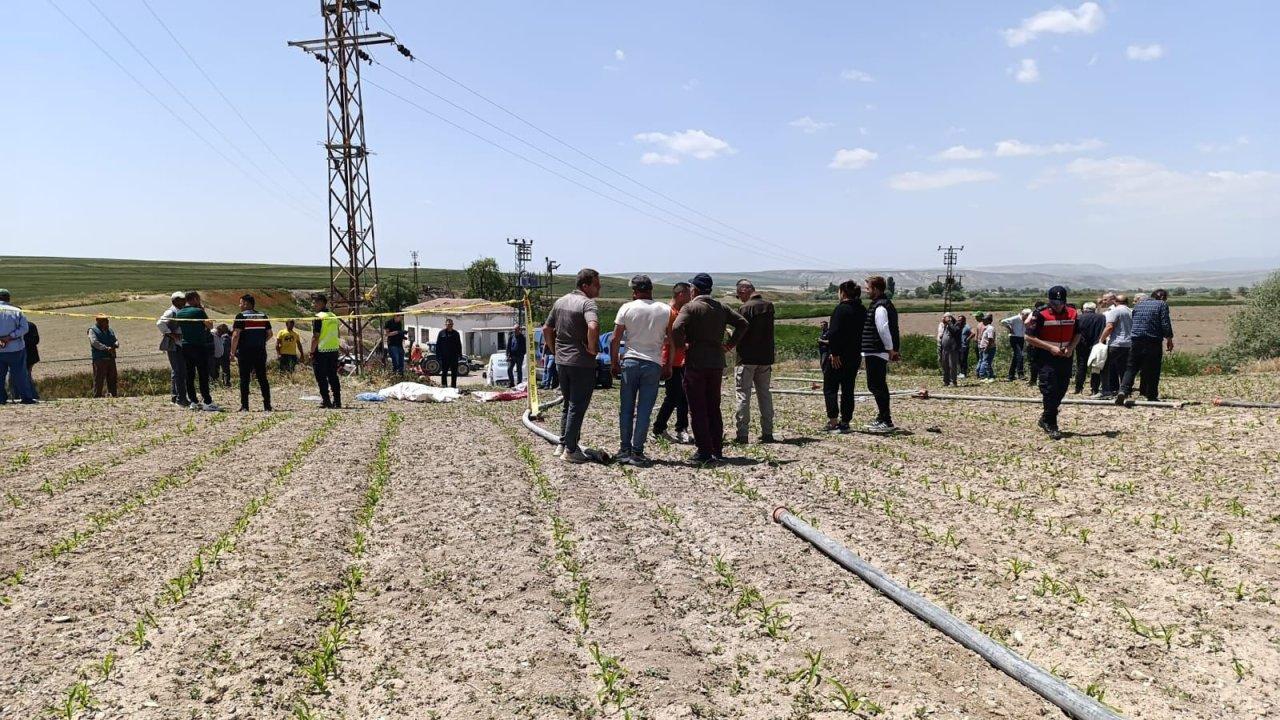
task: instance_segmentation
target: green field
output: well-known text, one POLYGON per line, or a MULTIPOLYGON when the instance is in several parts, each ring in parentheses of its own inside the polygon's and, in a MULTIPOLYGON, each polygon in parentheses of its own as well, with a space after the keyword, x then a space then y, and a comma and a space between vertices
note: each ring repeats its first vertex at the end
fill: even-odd
MULTIPOLYGON (((0 286, 11 290, 15 304, 42 304, 88 298, 105 299, 127 293, 165 293, 181 289, 215 290, 222 289, 318 289, 328 286, 328 268, 323 266, 154 261, 137 260, 4 256, 0 260, 0 286)), ((461 295, 466 292, 467 284, 463 270, 419 268, 419 282, 434 287, 447 287, 461 295)), ((602 297, 631 297, 626 280, 602 276, 602 297)), ((380 268, 380 280, 385 286, 397 277, 406 285, 411 284, 412 270, 408 268, 380 268)), ((567 291, 573 285, 573 275, 556 275, 556 288, 567 291)), ((669 288, 658 288, 657 292, 669 292, 669 288)))

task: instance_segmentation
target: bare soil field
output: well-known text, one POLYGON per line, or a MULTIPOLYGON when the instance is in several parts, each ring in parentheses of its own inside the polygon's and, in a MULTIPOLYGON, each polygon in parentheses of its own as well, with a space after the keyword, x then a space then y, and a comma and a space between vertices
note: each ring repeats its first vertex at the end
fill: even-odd
MULTIPOLYGON (((1239 305, 1179 307, 1174 301, 1171 305, 1171 315, 1178 349, 1192 352, 1203 353, 1215 349, 1226 341, 1230 317, 1239 309, 1239 305)), ((903 333, 931 336, 935 334, 941 313, 901 313, 900 326, 903 333)), ((805 318, 779 321, 784 323, 816 325, 825 318, 805 318)), ((1000 335, 1005 335, 1004 330, 999 330, 1000 335)))
MULTIPOLYGON (((2 458, 28 457, 0 471, 0 717, 147 718, 1055 718, 1062 713, 849 575, 768 518, 784 504, 889 574, 1130 718, 1270 718, 1280 713, 1280 498, 1280 413, 1196 405, 1178 411, 1067 406, 1061 419, 1069 438, 1054 444, 1034 429, 1035 405, 896 400, 897 436, 825 435, 820 397, 777 395, 780 444, 730 447, 727 466, 701 469, 684 464, 691 447, 651 441, 652 469, 566 465, 519 424, 519 403, 426 405, 369 402, 328 414, 301 400, 309 386, 277 388, 277 413, 221 414, 177 410, 155 398, 65 401, 3 409, 2 458)), ((1220 395, 1276 400, 1280 374, 1166 379, 1170 398, 1201 401, 1220 395)), ((586 427, 589 444, 616 449, 617 394, 599 390, 586 427)), ((1023 384, 970 387, 975 394, 1027 395, 1023 384)))

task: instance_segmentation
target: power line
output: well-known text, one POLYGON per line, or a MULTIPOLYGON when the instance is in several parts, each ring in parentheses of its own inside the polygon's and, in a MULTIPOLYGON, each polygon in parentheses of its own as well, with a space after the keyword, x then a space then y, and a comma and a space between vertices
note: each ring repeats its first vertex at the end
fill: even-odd
POLYGON ((607 194, 570 176, 566 175, 459 124, 369 79, 365 79, 364 82, 438 120, 445 123, 525 162, 598 196, 645 216, 662 222, 678 229, 731 248, 772 256, 776 259, 787 261, 792 260, 778 254, 746 247, 728 242, 722 239, 679 224, 662 216, 650 212, 607 194))
MULTIPOLYGON (((437 99, 464 113, 491 128, 538 152, 556 162, 600 183, 621 194, 687 224, 698 228, 706 232, 716 234, 733 242, 742 243, 736 237, 688 218, 652 202, 553 154, 492 122, 444 96, 437 93, 375 59, 372 61, 392 74, 437 99)), ((783 249, 793 263, 800 258, 807 262, 815 260, 803 254, 783 249)))
MULTIPOLYGON (((272 190, 225 153, 201 133, 162 99, 135 75, 57 4, 54 0, 46 0, 59 14, 141 89, 183 126, 226 162, 270 194, 272 190)), ((297 212, 302 212, 299 208, 291 204, 284 203, 297 212)))
POLYGON ((254 126, 231 100, 184 45, 147 0, 141 0, 142 4, 214 90, 282 168, 304 189, 318 200, 324 199, 321 195, 303 181, 293 170, 275 151, 254 126))
MULTIPOLYGON (((783 246, 738 228, 700 211, 613 167, 537 125, 422 59, 409 55, 408 60, 421 64, 442 77, 532 129, 603 168, 671 203, 706 220, 726 228, 741 236, 755 241, 760 244, 779 249, 810 261, 815 261, 822 265, 829 265, 830 261, 788 250, 783 246)), ((394 29, 380 12, 377 17, 394 33, 394 29)))
POLYGON ((289 201, 295 203, 306 212, 315 212, 314 208, 309 208, 281 186, 227 135, 174 83, 152 61, 94 0, 86 0, 110 26, 153 71, 225 142, 289 201))

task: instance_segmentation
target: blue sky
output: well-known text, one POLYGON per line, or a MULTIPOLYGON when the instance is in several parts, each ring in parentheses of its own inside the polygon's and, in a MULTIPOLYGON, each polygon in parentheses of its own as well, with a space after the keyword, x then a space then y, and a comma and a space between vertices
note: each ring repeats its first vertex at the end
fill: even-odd
MULTIPOLYGON (((484 254, 508 260, 507 236, 533 237, 536 254, 608 271, 922 266, 936 263, 938 243, 966 244, 963 262, 974 265, 1067 261, 1131 267, 1277 253, 1280 207, 1280 54, 1271 32, 1280 24, 1280 4, 1269 2, 936 3, 770 2, 529 3, 489 2, 442 4, 386 0, 383 14, 413 53, 607 165, 702 214, 676 205, 566 149, 387 47, 373 50, 387 66, 567 161, 711 231, 681 229, 647 217, 527 164, 367 84, 365 90, 377 239, 382 264, 403 266, 415 248, 426 266, 460 266, 484 254)), ((128 46, 87 0, 53 0, 222 154, 213 151, 102 55, 46 0, 12 6, 0 34, 0 57, 14 101, 0 117, 9 152, 0 186, 0 253, 323 264, 327 254, 322 66, 284 43, 321 33, 318 3, 289 0, 223 10, 219 5, 147 0, 282 160, 280 164, 214 92, 139 0, 93 0, 218 129, 211 128, 128 46)), ((374 65, 365 77, 453 121, 646 212, 663 214, 531 150, 374 65)))

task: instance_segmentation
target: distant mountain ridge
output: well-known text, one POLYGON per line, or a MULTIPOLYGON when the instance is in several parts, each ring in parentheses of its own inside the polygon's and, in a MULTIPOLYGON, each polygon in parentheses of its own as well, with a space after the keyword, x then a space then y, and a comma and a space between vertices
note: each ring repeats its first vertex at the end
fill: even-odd
MULTIPOLYGON (((1072 264, 1060 263, 956 268, 968 289, 1025 288, 1044 288, 1058 284, 1073 288, 1110 289, 1151 289, 1159 286, 1178 287, 1234 288, 1253 285, 1263 280, 1280 268, 1280 258, 1252 260, 1252 267, 1240 267, 1246 259, 1227 259, 1224 269, 1212 269, 1216 263, 1206 263, 1192 267, 1181 266, 1158 269, 1118 270, 1091 263, 1072 264)), ((944 272, 943 267, 910 269, 858 268, 836 271, 798 269, 732 273, 711 273, 716 285, 730 286, 740 278, 750 278, 757 287, 796 289, 806 282, 811 287, 824 287, 829 283, 851 278, 860 280, 870 274, 893 276, 897 287, 902 289, 928 285, 944 272)), ((691 272, 648 272, 654 283, 668 284, 689 279, 691 272)), ((634 273, 615 273, 615 277, 628 278, 634 273)))

